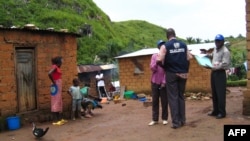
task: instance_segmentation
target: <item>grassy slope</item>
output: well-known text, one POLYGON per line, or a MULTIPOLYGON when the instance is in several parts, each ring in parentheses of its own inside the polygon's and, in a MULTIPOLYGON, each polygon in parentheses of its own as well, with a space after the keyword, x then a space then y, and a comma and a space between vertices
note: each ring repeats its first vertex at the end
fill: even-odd
MULTIPOLYGON (((41 29, 45 29, 52 26, 56 30, 65 29, 69 29, 70 32, 78 32, 80 28, 83 28, 86 24, 91 26, 92 31, 92 35, 91 37, 84 35, 78 41, 78 52, 77 59, 79 64, 87 64, 92 63, 96 55, 100 55, 103 53, 109 54, 111 58, 119 54, 134 51, 146 47, 155 47, 158 39, 165 39, 165 35, 164 28, 147 22, 146 21, 134 20, 122 22, 112 22, 108 16, 91 0, 41 0, 37 1, 29 0, 31 1, 15 0, 4 0, 0 2, 0 24, 6 27, 16 26, 21 28, 28 23, 33 23, 41 29)), ((236 42, 232 42, 232 46, 236 46, 239 48, 246 45, 246 41, 236 42)))

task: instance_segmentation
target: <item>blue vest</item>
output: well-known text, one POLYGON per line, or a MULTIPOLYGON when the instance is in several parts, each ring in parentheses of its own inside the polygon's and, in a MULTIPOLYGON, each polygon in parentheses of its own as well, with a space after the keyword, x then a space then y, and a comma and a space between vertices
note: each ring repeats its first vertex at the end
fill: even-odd
POLYGON ((165 44, 167 52, 165 57, 164 64, 164 68, 167 72, 178 73, 187 73, 189 68, 189 61, 187 59, 187 45, 184 43, 178 40, 174 39, 172 39, 165 44))

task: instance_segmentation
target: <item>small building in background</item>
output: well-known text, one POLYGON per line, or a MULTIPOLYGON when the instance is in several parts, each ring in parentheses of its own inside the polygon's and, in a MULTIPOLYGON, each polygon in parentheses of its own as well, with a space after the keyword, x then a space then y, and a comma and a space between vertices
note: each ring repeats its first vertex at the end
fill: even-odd
POLYGON ((118 79, 117 69, 116 65, 112 64, 108 64, 104 65, 78 65, 77 67, 78 73, 78 77, 82 83, 82 85, 86 84, 90 84, 90 94, 95 95, 93 96, 98 96, 96 88, 96 83, 97 85, 96 79, 95 77, 98 71, 100 71, 102 72, 104 76, 105 86, 107 91, 108 91, 110 83, 116 81, 114 80, 118 79))
MULTIPOLYGON (((147 49, 142 49, 137 51, 120 56, 114 58, 118 59, 119 72, 119 76, 120 86, 125 86, 125 89, 134 91, 136 93, 144 93, 148 95, 151 95, 151 83, 150 81, 152 73, 150 67, 150 63, 152 54, 157 53, 160 51, 156 48, 145 48, 147 49)), ((211 92, 210 83, 210 70, 200 66, 195 59, 196 58, 192 58, 190 61, 189 76, 186 86, 186 91, 193 92, 211 92)), ((196 52, 200 51, 201 48, 205 49, 212 48, 214 47, 214 43, 205 43, 207 44, 202 44, 188 45, 188 49, 196 52)))

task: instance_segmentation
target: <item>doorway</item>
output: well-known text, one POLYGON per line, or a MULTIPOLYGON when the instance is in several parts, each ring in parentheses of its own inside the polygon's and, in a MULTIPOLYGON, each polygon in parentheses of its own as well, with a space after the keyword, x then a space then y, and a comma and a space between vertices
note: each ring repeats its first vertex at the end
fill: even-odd
POLYGON ((17 98, 18 106, 17 110, 19 113, 31 111, 37 109, 36 94, 36 81, 35 60, 35 49, 33 48, 16 48, 16 58, 16 67, 15 65, 16 70, 17 90, 17 98))

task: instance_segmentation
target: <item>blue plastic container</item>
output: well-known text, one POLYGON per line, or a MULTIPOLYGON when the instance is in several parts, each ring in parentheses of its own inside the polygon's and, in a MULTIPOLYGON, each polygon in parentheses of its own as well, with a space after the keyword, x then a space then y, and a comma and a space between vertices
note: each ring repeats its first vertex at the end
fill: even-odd
POLYGON ((136 94, 134 94, 136 93, 132 94, 131 98, 133 99, 137 99, 138 98, 136 94))
POLYGON ((146 97, 142 97, 144 98, 139 98, 139 101, 143 102, 147 101, 146 97))
POLYGON ((11 130, 15 130, 20 128, 20 117, 18 116, 11 116, 13 117, 9 117, 5 120, 7 120, 8 129, 11 130))

